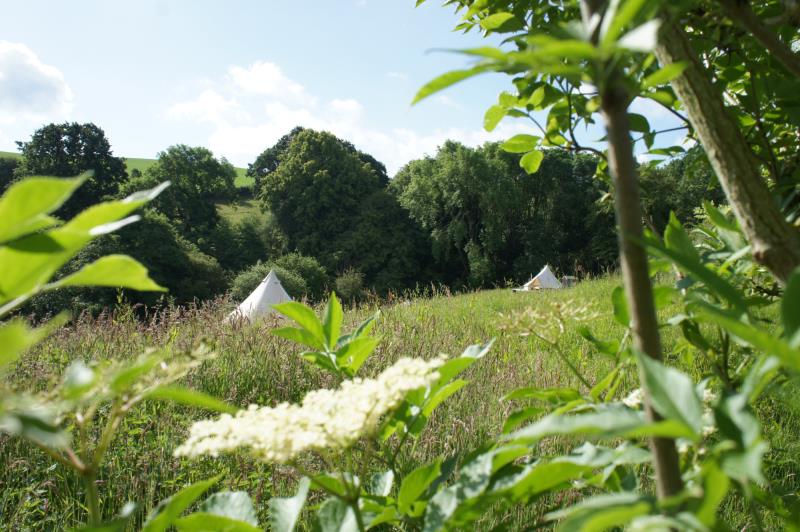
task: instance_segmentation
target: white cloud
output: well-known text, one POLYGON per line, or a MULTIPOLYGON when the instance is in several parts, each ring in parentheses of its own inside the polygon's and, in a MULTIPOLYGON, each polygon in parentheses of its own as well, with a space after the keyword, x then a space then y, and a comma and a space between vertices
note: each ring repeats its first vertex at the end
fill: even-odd
MULTIPOLYGON (((252 161, 255 156, 297 126, 328 131, 351 142, 361 150, 369 153, 385 164, 391 175, 408 161, 433 153, 448 139, 456 140, 468 145, 478 145, 491 140, 503 140, 517 133, 529 131, 529 125, 521 123, 504 122, 493 132, 455 128, 439 129, 423 133, 403 128, 377 129, 366 124, 367 109, 357 100, 350 98, 321 101, 308 93, 302 85, 284 75, 279 67, 271 63, 258 62, 247 69, 236 66, 229 68, 229 83, 219 82, 219 90, 207 89, 193 100, 174 104, 167 111, 168 117, 213 125, 208 142, 210 149, 239 165, 244 165, 252 161)), ((439 103, 446 105, 459 104, 448 99, 439 103)))
POLYGON ((214 90, 210 89, 205 89, 197 98, 193 100, 176 104, 171 106, 167 109, 166 114, 169 118, 182 119, 191 119, 199 122, 220 123, 230 116, 240 119, 244 119, 247 115, 241 109, 235 98, 227 99, 214 90))
POLYGON ((72 109, 73 94, 62 73, 57 67, 43 63, 35 53, 24 44, 0 41, 0 122, 11 123, 21 120, 58 120, 66 118, 72 109))
POLYGON ((317 100, 309 96, 303 86, 287 77, 279 66, 270 62, 258 61, 246 68, 235 66, 230 67, 228 74, 235 87, 245 93, 260 95, 299 104, 315 104, 317 100))
POLYGON ((642 114, 650 120, 667 117, 673 117, 672 113, 654 100, 647 98, 636 97, 631 104, 629 110, 635 113, 642 114))
POLYGON ((401 80, 406 80, 408 79, 406 74, 400 72, 390 71, 385 74, 386 77, 401 80))
POLYGON ((435 100, 444 106, 459 110, 463 109, 463 106, 453 99, 446 95, 438 95, 435 100))

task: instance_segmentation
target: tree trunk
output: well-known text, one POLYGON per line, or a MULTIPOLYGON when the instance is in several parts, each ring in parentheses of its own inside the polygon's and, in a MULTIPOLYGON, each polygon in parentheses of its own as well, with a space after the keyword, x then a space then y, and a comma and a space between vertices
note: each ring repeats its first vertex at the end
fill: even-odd
POLYGON ((684 62, 687 66, 682 75, 671 82, 672 86, 679 98, 718 178, 744 234, 751 245, 754 259, 765 266, 781 281, 785 282, 795 267, 800 266, 800 236, 786 221, 775 203, 765 182, 761 175, 758 162, 735 120, 725 108, 721 94, 713 87, 706 71, 693 50, 685 33, 674 21, 665 21, 655 53, 662 67, 677 62, 684 62))
POLYGON ((800 78, 800 57, 791 50, 773 31, 769 29, 751 9, 749 2, 741 0, 718 0, 732 20, 752 34, 765 49, 783 64, 785 68, 795 76, 800 78))
MULTIPOLYGON (((653 359, 661 360, 661 345, 646 252, 639 243, 643 239, 642 218, 636 164, 633 155, 633 146, 630 136, 627 109, 629 99, 624 89, 611 87, 602 93, 602 111, 607 125, 609 146, 609 168, 614 179, 616 217, 619 230, 619 243, 623 280, 625 286, 635 347, 653 359)), ((673 439, 655 437, 650 439, 650 445, 654 458, 658 498, 665 498, 679 493, 682 488, 678 454, 673 439)), ((651 406, 648 393, 645 389, 645 407, 649 420, 661 419, 651 406)), ((645 383, 644 377, 640 376, 640 383, 645 383)))
MULTIPOLYGON (((628 113, 630 98, 617 67, 605 80, 594 80, 600 88, 601 108, 607 127, 609 170, 614 180, 615 210, 618 228, 619 246, 623 280, 631 321, 632 335, 635 347, 648 356, 656 360, 661 360, 661 347, 657 320, 646 252, 640 243, 643 237, 642 214, 638 182, 637 166, 634 158, 628 113)), ((682 481, 678 454, 673 439, 653 437, 650 442, 656 476, 656 489, 658 498, 662 499, 677 495, 682 489, 682 481)), ((644 391, 645 409, 648 419, 656 421, 662 418, 652 407, 644 376, 640 374, 640 382, 644 391)), ((581 5, 582 16, 587 20, 600 10, 603 3, 598 0, 582 0, 581 5)), ((597 36, 596 30, 591 40, 596 44, 597 36)))

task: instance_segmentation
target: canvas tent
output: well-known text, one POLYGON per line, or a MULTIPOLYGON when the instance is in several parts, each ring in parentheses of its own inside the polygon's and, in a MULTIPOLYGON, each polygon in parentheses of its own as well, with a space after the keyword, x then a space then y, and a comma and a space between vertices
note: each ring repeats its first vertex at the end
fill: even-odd
POLYGON ((550 265, 545 265, 543 269, 535 276, 521 287, 513 291, 528 291, 544 289, 559 289, 563 287, 555 276, 549 266, 550 265))
POLYGON ((227 321, 238 319, 247 319, 252 321, 275 312, 272 305, 292 300, 281 284, 279 278, 272 269, 267 276, 245 300, 227 317, 227 321))

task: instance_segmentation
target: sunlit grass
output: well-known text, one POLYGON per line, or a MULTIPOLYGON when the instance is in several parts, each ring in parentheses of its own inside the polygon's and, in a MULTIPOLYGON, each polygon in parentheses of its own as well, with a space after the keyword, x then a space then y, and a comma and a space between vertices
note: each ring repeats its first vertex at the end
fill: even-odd
MULTIPOLYGON (((553 302, 590 303, 602 316, 589 324, 595 335, 603 339, 620 338, 624 330, 611 318, 610 294, 620 279, 612 277, 585 282, 569 290, 516 293, 503 289, 455 295, 440 293, 434 297, 396 297, 392 303, 366 303, 345 313, 346 329, 379 309, 382 317, 376 331, 383 338, 376 354, 361 371, 372 376, 401 356, 433 357, 440 353, 458 355, 467 345, 496 339, 490 355, 465 373, 470 384, 438 408, 414 451, 402 457, 401 467, 412 467, 440 456, 461 456, 495 439, 514 406, 501 398, 510 391, 521 386, 553 387, 582 386, 544 342, 502 330, 503 315, 529 306, 544 309, 553 302)), ((298 402, 309 389, 334 386, 334 382, 298 357, 299 347, 269 334, 274 320, 235 329, 221 323, 231 304, 220 300, 195 309, 166 309, 137 321, 125 313, 93 319, 81 318, 28 354, 11 378, 17 386, 46 389, 71 361, 134 356, 150 345, 188 348, 204 339, 216 346, 219 356, 188 376, 184 384, 243 407, 253 403, 272 405, 282 401, 298 402)), ((165 404, 146 403, 127 418, 109 453, 109 461, 100 476, 104 513, 108 518, 129 500, 139 504, 139 520, 159 501, 186 483, 224 473, 223 486, 250 492, 259 510, 261 522, 266 523, 266 501, 274 495, 287 495, 297 481, 287 468, 262 465, 245 456, 191 462, 172 458, 172 452, 183 439, 192 420, 208 416, 207 412, 165 404)), ((62 528, 79 524, 86 516, 78 503, 83 497, 81 484, 60 466, 50 467, 49 461, 21 441, 0 437, 0 466, 4 470, 0 509, 0 529, 35 528, 62 528)), ((791 487, 783 480, 798 469, 789 457, 800 456, 800 447, 792 435, 799 426, 797 407, 788 409, 778 396, 767 401, 764 411, 766 429, 778 452, 771 454, 770 476, 791 487)), ((566 353, 592 385, 611 363, 595 353, 574 330, 567 330, 560 343, 566 353)), ((536 516, 569 501, 545 499, 530 506, 488 515, 483 524, 487 528, 503 522, 531 523, 536 516)), ((701 360, 673 360, 699 377, 706 371, 701 360)), ((679 340, 673 328, 664 329, 663 340, 668 350, 679 340)), ((735 517, 747 513, 733 502, 726 506, 735 517)), ((568 449, 574 442, 546 442, 552 448, 568 449)), ((637 385, 632 380, 620 390, 622 395, 637 385)))

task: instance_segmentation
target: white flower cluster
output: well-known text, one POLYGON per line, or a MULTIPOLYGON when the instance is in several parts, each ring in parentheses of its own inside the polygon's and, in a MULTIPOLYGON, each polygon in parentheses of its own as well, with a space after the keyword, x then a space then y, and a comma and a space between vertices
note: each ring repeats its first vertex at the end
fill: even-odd
POLYGON ((641 388, 637 388, 622 400, 623 404, 627 406, 632 409, 638 409, 642 405, 643 401, 643 392, 641 388))
POLYGON ((285 403, 272 407, 253 405, 233 416, 224 413, 219 419, 198 421, 191 427, 189 438, 174 452, 175 456, 195 457, 202 455, 217 456, 222 453, 244 448, 248 449, 258 458, 268 462, 285 464, 307 451, 340 450, 350 447, 361 437, 375 432, 383 415, 397 408, 409 392, 433 385, 439 378, 438 368, 445 362, 441 358, 428 361, 420 359, 403 358, 385 370, 375 379, 355 379, 346 381, 336 390, 321 389, 308 393, 300 405, 285 403))

